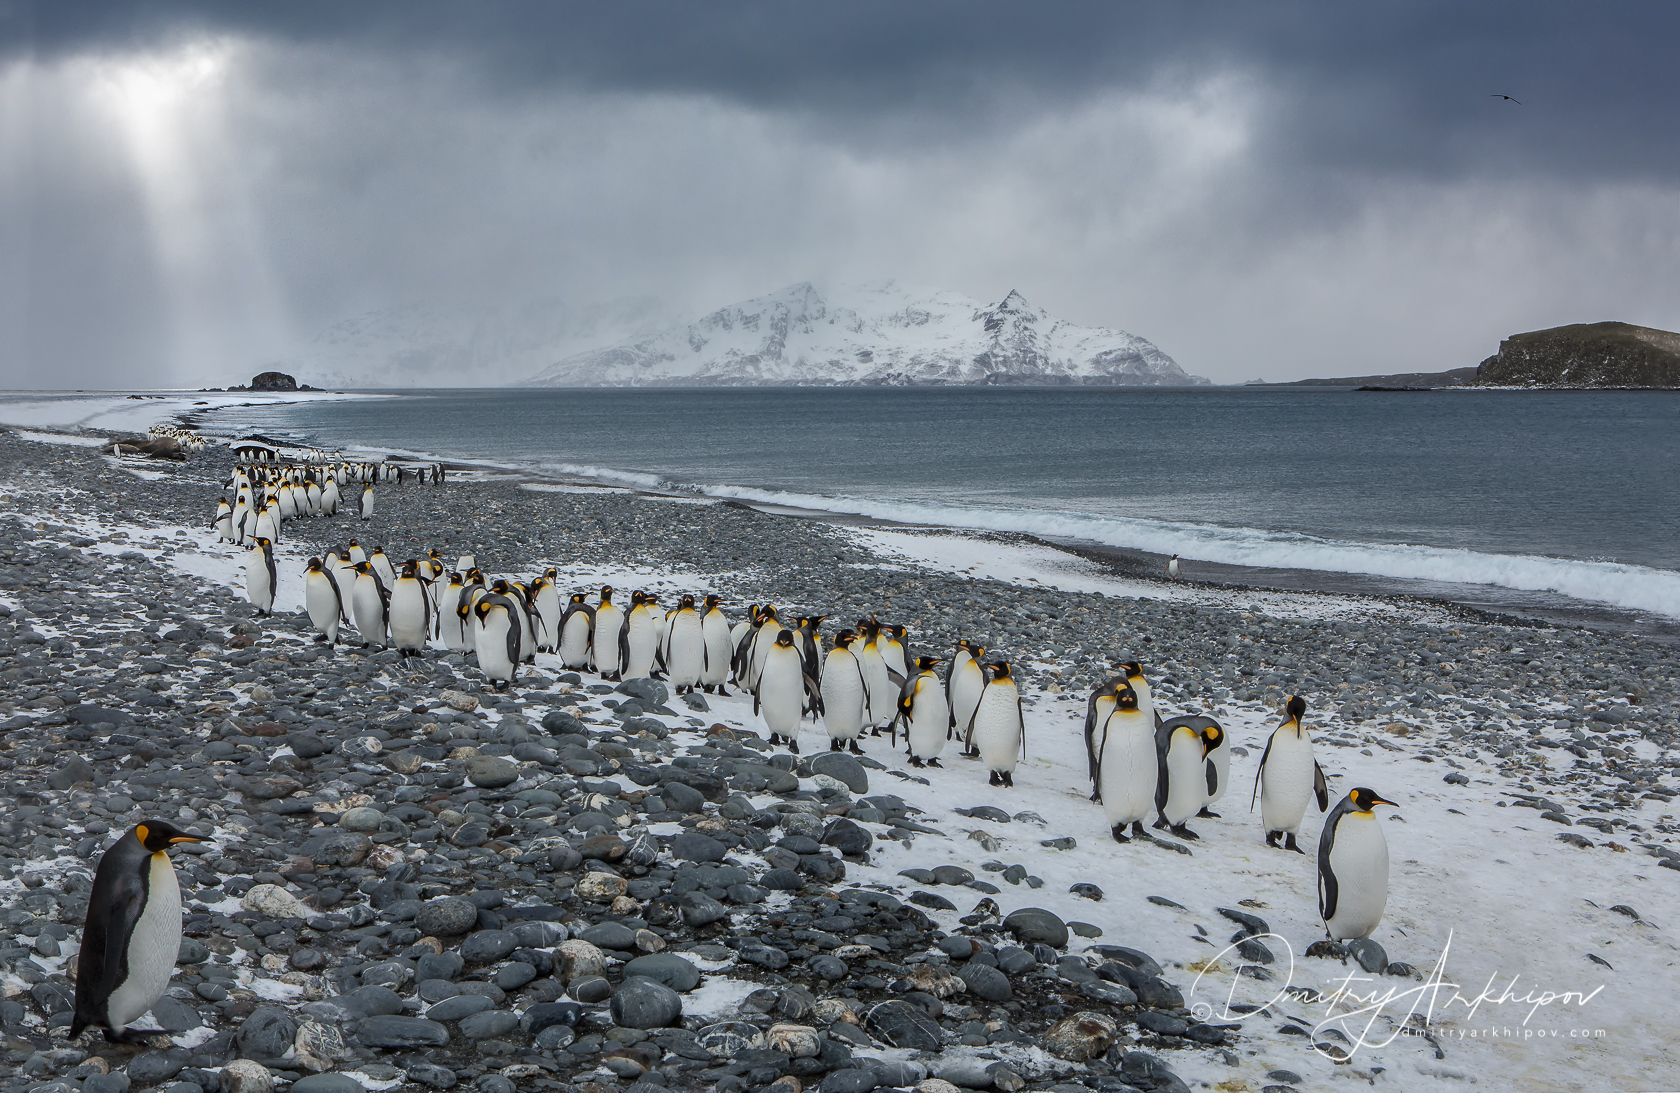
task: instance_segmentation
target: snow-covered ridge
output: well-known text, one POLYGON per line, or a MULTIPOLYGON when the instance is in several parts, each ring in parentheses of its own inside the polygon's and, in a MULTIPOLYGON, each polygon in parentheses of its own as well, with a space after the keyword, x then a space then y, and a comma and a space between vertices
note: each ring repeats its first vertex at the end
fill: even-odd
POLYGON ((562 359, 526 382, 539 386, 815 385, 1066 384, 1181 386, 1209 384, 1208 379, 1189 375, 1151 342, 1124 331, 1079 326, 1054 318, 1013 291, 991 306, 952 291, 913 291, 890 282, 824 294, 808 282, 795 284, 770 295, 724 307, 694 322, 562 359))

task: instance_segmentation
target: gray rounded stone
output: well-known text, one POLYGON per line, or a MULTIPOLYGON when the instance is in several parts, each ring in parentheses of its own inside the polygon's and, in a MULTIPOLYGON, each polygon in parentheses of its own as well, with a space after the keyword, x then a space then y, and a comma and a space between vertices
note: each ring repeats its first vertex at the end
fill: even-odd
POLYGON ((344 830, 371 834, 377 832, 384 820, 384 814, 377 809, 366 807, 350 808, 340 815, 338 823, 344 830))
POLYGON ((494 1003, 490 998, 480 995, 471 995, 463 994, 442 1000, 431 1006, 426 1012, 426 1018, 433 1021, 446 1022, 458 1021, 474 1014, 494 1008, 494 1003))
POLYGON ((297 1031, 296 1023, 287 1011, 277 1006, 258 1006, 245 1020, 236 1035, 236 1043, 242 1055, 257 1061, 277 1059, 285 1055, 292 1047, 297 1031))
POLYGON ((505 959, 518 947, 518 939, 510 932, 502 930, 481 930, 467 936, 459 946, 460 956, 469 964, 489 964, 505 959))
POLYGON ((813 773, 826 775, 843 782, 854 795, 868 793, 869 783, 866 770, 860 762, 849 754, 829 752, 818 755, 811 760, 810 769, 813 773))
POLYGON ((1043 908, 1030 907, 1016 910, 1003 919, 1003 927, 1024 943, 1042 943, 1058 948, 1065 948, 1070 937, 1068 927, 1057 915, 1043 908))
POLYGON ((458 1026, 463 1036, 472 1040, 485 1039, 505 1034, 518 1027, 520 1019, 518 1015, 505 1010, 487 1010, 469 1016, 460 1021, 458 1026))
POLYGON ((961 966, 957 973, 967 987, 969 992, 977 997, 990 1002, 1005 1002, 1014 996, 1007 976, 998 969, 973 960, 961 966))
POLYGON ((346 1074, 333 1072, 323 1072, 304 1076, 291 1085, 289 1093, 366 1093, 365 1087, 358 1081, 346 1074))
POLYGON ((625 981, 611 998, 610 1007, 613 1020, 621 1027, 639 1029, 671 1027, 678 1022, 682 1013, 682 1001, 677 992, 661 983, 649 978, 638 976, 625 981))
POLYGON ((516 782, 519 776, 519 769, 517 765, 499 757, 479 755, 469 759, 467 763, 467 777, 476 787, 494 789, 503 788, 516 782))
POLYGON ((355 1039, 367 1047, 409 1048, 446 1046, 451 1038, 447 1028, 438 1022, 426 1019, 392 1015, 368 1017, 356 1027, 355 1039))
POLYGON ((478 922, 478 909, 465 899, 453 897, 440 897, 424 902, 414 920, 416 926, 425 934, 441 937, 463 934, 472 929, 478 922))
POLYGON ((603 922, 585 929, 577 936, 604 950, 620 951, 634 949, 636 945, 636 935, 634 930, 618 922, 603 922))
POLYGON ((682 956, 672 953, 656 953, 635 958, 624 965, 623 974, 626 980, 636 976, 642 976, 656 981, 678 992, 688 992, 699 986, 701 975, 698 968, 682 956))
POLYGON ((672 855, 681 860, 705 863, 722 861, 727 851, 723 843, 707 835, 697 832, 685 831, 676 835, 672 843, 672 855))

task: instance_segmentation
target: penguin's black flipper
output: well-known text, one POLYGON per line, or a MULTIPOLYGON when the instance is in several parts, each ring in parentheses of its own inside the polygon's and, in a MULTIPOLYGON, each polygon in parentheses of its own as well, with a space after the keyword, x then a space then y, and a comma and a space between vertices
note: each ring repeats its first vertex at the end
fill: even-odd
POLYGON ((1315 760, 1314 767, 1314 790, 1318 806, 1321 813, 1327 812, 1329 793, 1326 778, 1320 766, 1315 760))
POLYGON ((1272 737, 1268 736, 1268 741, 1256 770, 1254 790, 1251 800, 1251 813, 1258 796, 1261 780, 1272 743, 1272 737))
POLYGON ((111 872, 96 876, 89 903, 94 909, 87 917, 79 955, 74 1014, 70 1035, 73 1039, 86 1027, 106 1027, 108 1020, 106 1003, 126 974, 126 948, 143 910, 146 892, 142 874, 138 867, 126 868, 120 860, 114 862, 111 872))
POLYGON ((1211 761, 1205 761, 1205 768, 1207 791, 1210 796, 1216 792, 1218 788, 1218 773, 1216 768, 1211 761))

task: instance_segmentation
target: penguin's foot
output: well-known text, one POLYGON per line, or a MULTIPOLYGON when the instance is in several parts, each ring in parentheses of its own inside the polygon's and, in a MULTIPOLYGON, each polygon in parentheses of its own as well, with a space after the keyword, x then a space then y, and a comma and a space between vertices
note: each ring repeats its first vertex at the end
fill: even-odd
POLYGON ((1172 834, 1188 840, 1199 840, 1200 836, 1186 827, 1183 823, 1169 827, 1172 834))
POLYGON ((1000 773, 996 771, 989 771, 989 786, 1001 786, 1002 784, 1000 773))
POLYGON ((833 752, 841 752, 845 747, 845 742, 838 738, 833 738, 831 741, 831 746, 830 750, 833 752))
POLYGON ((730 697, 730 693, 721 684, 718 685, 715 693, 720 696, 725 697, 730 697))
POLYGON ((771 733, 768 738, 768 742, 772 747, 782 743, 782 739, 779 734, 771 733))
POLYGON ((1295 834, 1291 833, 1286 836, 1285 840, 1284 849, 1296 852, 1304 855, 1306 853, 1298 846, 1295 834))
POLYGON ((1112 829, 1112 836, 1115 841, 1122 844, 1131 842, 1131 838, 1124 833, 1126 825, 1122 824, 1117 824, 1112 829))
POLYGON ((1133 837, 1140 839, 1147 839, 1148 837, 1143 824, 1140 820, 1133 823, 1133 837))
POLYGON ((1220 818, 1220 814, 1212 812, 1204 806, 1197 814, 1199 818, 1220 818))
POLYGON ((1090 795, 1089 800, 1096 803, 1100 803, 1101 800, 1100 791, 1094 789, 1090 795))
POLYGON ((920 758, 913 755, 909 755, 908 760, 911 766, 918 769, 924 768, 926 764, 920 758))
POLYGON ((937 757, 926 760, 926 765, 932 767, 943 769, 942 765, 937 757))
POLYGON ((789 739, 788 746, 791 753, 796 755, 801 753, 797 740, 789 739))
POLYGON ((1153 824, 1151 826, 1153 830, 1166 830, 1169 826, 1163 817, 1158 817, 1157 821, 1153 824))
POLYGON ((127 1029, 107 1029, 103 1030, 105 1039, 110 1043, 125 1045, 148 1046, 154 1033, 127 1029))
POLYGON ((1013 781, 1012 772, 1003 772, 1001 776, 1003 786, 1007 788, 1013 788, 1013 781))
POLYGON ((326 642, 328 639, 325 634, 319 634, 313 639, 317 642, 326 642))
POLYGON ((865 754, 855 738, 848 743, 848 751, 854 755, 861 755, 865 754))

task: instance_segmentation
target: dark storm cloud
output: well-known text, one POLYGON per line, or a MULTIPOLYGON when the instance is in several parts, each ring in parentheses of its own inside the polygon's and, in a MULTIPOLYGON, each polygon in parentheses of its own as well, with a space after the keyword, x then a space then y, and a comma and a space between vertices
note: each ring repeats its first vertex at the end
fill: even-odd
POLYGON ((429 54, 469 65, 489 93, 536 94, 555 88, 712 95, 762 109, 801 111, 831 125, 864 127, 906 113, 933 129, 957 119, 970 127, 1083 98, 1101 89, 1151 87, 1222 68, 1249 72, 1280 94, 1267 126, 1267 155, 1291 169, 1364 171, 1428 176, 1532 171, 1583 177, 1670 177, 1680 166, 1680 82, 1671 79, 1673 42, 1680 40, 1680 5, 1658 2, 1587 5, 1576 3, 1033 3, 962 0, 820 3, 766 2, 486 3, 313 0, 277 3, 112 2, 8 4, 0 21, 7 49, 39 55, 152 47, 184 34, 215 31, 392 54, 429 54), (1491 97, 1511 93, 1523 106, 1491 97))
MULTIPOLYGON (((1680 86, 1668 76, 1680 5, 898 2, 664 3, 10 3, 0 0, 0 387, 225 380, 298 353, 333 324, 416 303, 442 303, 475 320, 486 307, 544 312, 547 327, 587 328, 588 308, 656 297, 676 319, 805 279, 832 283, 889 277, 989 298, 1015 287, 1057 316, 1149 336, 1190 370, 1225 381, 1472 365, 1514 330, 1607 318, 1680 327, 1680 86)), ((383 344, 387 358, 419 336, 407 328, 383 344)))

